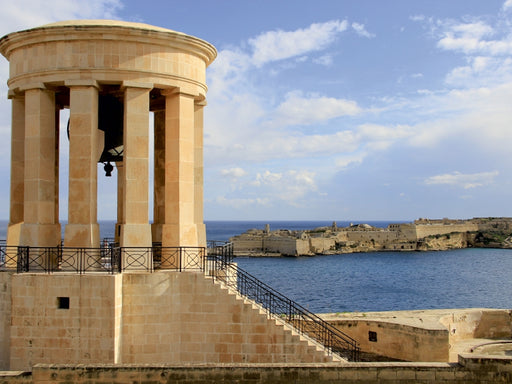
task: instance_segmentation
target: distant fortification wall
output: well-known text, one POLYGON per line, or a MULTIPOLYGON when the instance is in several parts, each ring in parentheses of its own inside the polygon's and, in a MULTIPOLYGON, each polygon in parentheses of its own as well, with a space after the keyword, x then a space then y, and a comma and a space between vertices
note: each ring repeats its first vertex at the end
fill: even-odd
POLYGON ((347 231, 346 234, 348 241, 372 241, 378 243, 396 241, 400 239, 400 233, 395 231, 381 230, 383 231, 374 231, 370 232, 366 231, 347 231))
POLYGON ((235 254, 243 253, 248 252, 250 253, 255 252, 260 252, 264 249, 263 238, 262 236, 237 236, 233 243, 233 250, 235 254))
POLYGON ((263 249, 262 247, 263 252, 280 253, 284 255, 290 255, 294 256, 297 254, 296 247, 296 243, 297 239, 293 237, 288 237, 276 236, 274 237, 263 237, 263 249))
POLYGON ((478 224, 472 223, 464 223, 462 224, 421 224, 416 226, 416 230, 418 239, 424 238, 430 236, 442 235, 452 233, 458 232, 462 233, 476 231, 480 230, 478 224))
POLYGON ((294 231, 284 230, 270 231, 269 226, 262 230, 253 229, 232 238, 235 255, 267 254, 298 255, 307 255, 380 251, 384 250, 401 251, 424 250, 440 250, 464 248, 468 246, 483 246, 512 248, 512 218, 479 218, 467 220, 455 220, 443 219, 437 220, 419 219, 412 223, 404 223, 390 224, 386 229, 374 227, 366 224, 358 224, 339 229, 335 223, 329 227, 323 227, 302 231, 294 231))

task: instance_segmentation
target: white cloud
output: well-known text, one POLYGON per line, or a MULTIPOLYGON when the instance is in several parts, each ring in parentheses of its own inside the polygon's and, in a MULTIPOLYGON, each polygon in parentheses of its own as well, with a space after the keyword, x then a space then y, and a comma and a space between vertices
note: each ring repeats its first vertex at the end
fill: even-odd
POLYGON ((365 150, 363 152, 336 157, 335 164, 338 169, 343 170, 348 169, 349 167, 361 164, 368 154, 365 150))
POLYGON ((325 66, 329 66, 332 65, 333 61, 333 59, 332 55, 328 54, 326 54, 314 59, 313 60, 314 63, 325 66))
POLYGON ((448 85, 462 87, 470 87, 487 86, 495 84, 502 84, 512 80, 512 58, 508 57, 504 58, 477 56, 468 59, 468 65, 457 67, 448 73, 445 80, 448 85))
POLYGON ((296 91, 288 93, 285 97, 285 101, 276 108, 276 123, 280 125, 309 125, 323 122, 335 118, 343 116, 352 116, 358 114, 362 111, 355 101, 316 95, 307 96, 303 96, 302 92, 296 91))
POLYGON ((298 203, 297 200, 302 199, 308 192, 317 191, 317 186, 315 180, 315 173, 308 170, 292 170, 282 173, 274 173, 267 170, 263 173, 258 173, 255 182, 251 184, 255 187, 260 187, 258 194, 261 195, 270 195, 287 203, 293 205, 298 203))
POLYGON ((355 22, 351 25, 358 35, 368 38, 372 38, 375 37, 375 34, 373 34, 367 31, 365 25, 363 24, 357 23, 355 22))
POLYGON ((269 62, 280 60, 302 55, 306 53, 325 49, 336 37, 340 33, 346 30, 348 26, 347 21, 333 20, 328 22, 311 24, 308 28, 300 29, 293 31, 285 31, 279 30, 266 32, 248 41, 253 49, 252 59, 256 66, 261 66, 269 62))
POLYGON ((512 0, 506 0, 503 5, 503 9, 506 10, 512 9, 512 0))
POLYGON ((461 187, 465 189, 469 189, 479 187, 486 186, 494 182, 495 177, 499 175, 498 171, 485 172, 481 173, 467 174, 463 174, 456 171, 450 174, 444 174, 432 176, 426 179, 424 182, 427 185, 448 185, 457 187, 461 187))
POLYGON ((420 22, 424 21, 426 19, 425 15, 413 15, 414 16, 410 16, 409 20, 410 18, 411 21, 420 22))
POLYGON ((263 184, 267 185, 271 185, 281 180, 283 175, 280 173, 273 173, 267 170, 263 173, 258 173, 255 180, 252 184, 252 185, 257 186, 259 186, 263 184))
POLYGON ((239 194, 249 195, 253 193, 257 194, 258 198, 240 198, 236 196, 221 196, 216 199, 216 203, 226 206, 230 206, 236 208, 255 206, 267 206, 284 204, 294 206, 299 206, 302 200, 307 194, 318 190, 315 179, 316 173, 308 170, 292 170, 284 172, 273 172, 268 170, 257 172, 252 182, 248 182, 240 188, 239 194))
POLYGON ((221 173, 222 176, 234 179, 237 179, 242 177, 246 175, 247 173, 244 169, 237 167, 236 168, 226 169, 222 170, 221 173))
POLYGON ((512 48, 512 40, 510 35, 506 34, 502 37, 497 36, 501 31, 481 21, 470 23, 465 23, 455 24, 451 22, 442 23, 442 36, 438 42, 439 47, 446 50, 460 51, 466 54, 505 55, 509 54, 512 48), (489 39, 496 35, 496 39, 489 39))
POLYGON ((265 198, 227 198, 224 196, 220 196, 215 199, 215 202, 220 205, 238 209, 256 205, 261 206, 265 206, 269 205, 269 199, 265 198))
POLYGON ((508 145, 512 140, 512 118, 509 101, 512 97, 512 82, 493 87, 458 90, 457 89, 437 95, 426 95, 421 102, 422 113, 426 113, 425 117, 422 122, 411 127, 411 134, 409 142, 413 146, 434 148, 445 142, 461 143, 463 140, 466 144, 471 143, 475 146, 493 156, 506 156, 509 151, 508 145))

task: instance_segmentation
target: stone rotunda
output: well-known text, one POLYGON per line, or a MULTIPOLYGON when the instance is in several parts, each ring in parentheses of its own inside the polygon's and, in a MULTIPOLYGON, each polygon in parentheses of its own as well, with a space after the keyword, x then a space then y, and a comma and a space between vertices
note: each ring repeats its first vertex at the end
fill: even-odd
POLYGON ((144 24, 104 20, 80 20, 60 22, 9 34, 0 40, 0 51, 10 62, 9 97, 12 102, 12 147, 10 212, 7 243, 11 246, 54 247, 61 243, 61 227, 59 220, 59 131, 67 129, 69 140, 69 188, 68 221, 64 229, 64 246, 97 248, 100 244, 100 233, 97 218, 97 162, 104 162, 107 172, 115 161, 118 181, 116 239, 121 247, 149 247, 154 243, 161 243, 163 247, 190 246, 206 246, 206 238, 203 217, 203 108, 206 103, 205 69, 216 57, 216 49, 207 42, 185 34, 144 24), (149 132, 150 112, 154 112, 154 203, 153 224, 149 224, 149 132), (59 127, 59 111, 68 107, 70 116, 68 127, 59 127))

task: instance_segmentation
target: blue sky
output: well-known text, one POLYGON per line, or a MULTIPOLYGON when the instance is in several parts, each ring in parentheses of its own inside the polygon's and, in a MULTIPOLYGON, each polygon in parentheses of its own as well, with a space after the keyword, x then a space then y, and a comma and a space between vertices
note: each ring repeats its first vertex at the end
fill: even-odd
MULTIPOLYGON (((512 148, 512 0, 365 0, 271 1, 197 0, 193 2, 162 0, 148 2, 112 0, 71 1, 67 0, 18 0, 4 5, 0 18, 0 35, 56 21, 85 18, 105 18, 142 22, 187 33, 202 38, 216 46, 219 58, 207 69, 208 103, 205 113, 205 220, 412 220, 419 217, 469 218, 479 216, 512 216, 512 148)), ((0 217, 8 217, 9 197, 10 101, 0 97, 0 180, 0 217)), ((99 218, 115 219, 115 178, 107 179, 99 175, 99 218)), ((0 59, 0 94, 7 95, 8 62, 0 59)), ((66 218, 66 185, 61 185, 61 217, 66 218)), ((66 153, 61 153, 62 172, 66 172, 66 153)))

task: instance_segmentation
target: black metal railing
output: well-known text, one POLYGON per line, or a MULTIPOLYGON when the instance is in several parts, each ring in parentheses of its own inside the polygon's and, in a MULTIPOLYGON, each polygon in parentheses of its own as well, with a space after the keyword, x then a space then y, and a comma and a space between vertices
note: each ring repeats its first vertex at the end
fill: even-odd
POLYGON ((323 345, 329 353, 335 353, 344 358, 351 361, 359 361, 360 349, 356 340, 336 328, 316 315, 275 290, 269 286, 231 262, 233 253, 232 245, 228 244, 222 245, 218 244, 208 248, 208 260, 209 274, 215 279, 234 289, 244 296, 257 303, 267 310, 269 314, 287 322, 302 334, 307 335, 323 345))
POLYGON ((0 240, 0 271, 11 271, 19 273, 34 272, 46 273, 71 272, 82 274, 91 272, 118 273, 126 271, 144 271, 151 272, 162 269, 181 271, 205 271, 206 249, 202 247, 164 247, 160 246, 148 247, 120 247, 110 242, 102 242, 100 248, 51 247, 7 246, 0 240))

